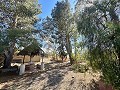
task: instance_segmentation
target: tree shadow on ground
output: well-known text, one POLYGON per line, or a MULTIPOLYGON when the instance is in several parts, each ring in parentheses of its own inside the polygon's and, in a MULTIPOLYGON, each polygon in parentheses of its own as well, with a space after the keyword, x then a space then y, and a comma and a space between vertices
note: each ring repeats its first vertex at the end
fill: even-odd
POLYGON ((60 83, 64 78, 65 74, 67 74, 68 71, 63 71, 56 69, 51 72, 46 73, 48 74, 48 78, 46 86, 44 85, 43 89, 41 90, 47 90, 52 89, 53 90, 58 87, 58 86, 60 83))
MULTIPOLYGON (((31 90, 32 90, 32 87, 36 87, 36 85, 39 90, 58 90, 60 89, 58 89, 61 84, 64 84, 65 81, 63 80, 65 75, 69 72, 67 71, 72 71, 68 69, 71 67, 68 68, 69 64, 55 64, 55 66, 52 66, 51 62, 50 64, 47 64, 48 66, 46 71, 40 71, 32 73, 28 73, 24 75, 20 76, 14 76, 16 75, 10 76, 5 75, 7 76, 3 77, 7 79, 3 81, 2 81, 0 77, 0 84, 6 83, 2 86, 1 90, 2 89, 13 90, 25 90, 29 88, 31 90), (40 84, 38 84, 42 82, 40 81, 45 81, 42 85, 40 84), (39 85, 41 85, 41 88, 39 89, 39 85), (49 68, 50 67, 52 68, 49 68)), ((67 81, 68 85, 69 88, 66 90, 99 90, 94 87, 97 85, 93 85, 96 83, 92 83, 88 84, 84 83, 85 82, 81 80, 77 83, 77 87, 75 87, 76 80, 73 76, 72 79, 67 81), (70 89, 73 88, 75 89, 70 89)))
POLYGON ((53 62, 45 64, 45 71, 41 71, 40 69, 37 69, 38 72, 31 73, 27 73, 21 76, 18 75, 18 74, 11 72, 12 73, 8 72, 4 73, 0 73, 0 83, 4 83, 10 81, 11 81, 25 77, 33 76, 38 74, 39 72, 40 74, 45 72, 50 71, 52 70, 60 67, 61 68, 68 67, 65 65, 60 65, 60 63, 56 62, 53 62), (55 66, 51 65, 53 64, 57 64, 55 66))
MULTIPOLYGON (((13 76, 13 77, 9 77, 9 78, 13 78, 6 80, 6 82, 5 81, 1 83, 6 83, 6 82, 9 82, 2 87, 2 89, 12 90, 15 89, 16 87, 21 90, 20 88, 23 88, 25 89, 31 86, 30 85, 32 85, 36 81, 37 82, 37 81, 44 80, 46 78, 46 76, 41 76, 41 73, 39 72, 38 73, 30 73, 30 74, 26 74, 22 76, 13 76), (10 83, 9 83, 10 82, 10 83)), ((8 78, 8 77, 7 78, 8 78)))
MULTIPOLYGON (((48 78, 47 85, 49 86, 53 86, 57 84, 59 84, 59 82, 63 79, 64 75, 66 72, 60 72, 59 69, 56 69, 57 63, 55 67, 52 67, 52 63, 48 64, 46 65, 48 65, 47 70, 43 71, 39 71, 38 69, 38 72, 30 73, 25 74, 21 76, 15 75, 14 74, 12 75, 13 74, 7 75, 7 74, 2 76, 0 79, 0 84, 7 83, 3 85, 2 89, 7 89, 7 90, 16 88, 21 90, 21 88, 25 89, 28 88, 36 82, 38 82, 47 78, 48 78), (51 82, 54 80, 55 82, 51 82), (43 74, 45 75, 40 75, 43 74), (56 81, 55 80, 56 78, 56 81)), ((62 66, 62 65, 58 68, 63 67, 67 67, 64 65, 62 66)))

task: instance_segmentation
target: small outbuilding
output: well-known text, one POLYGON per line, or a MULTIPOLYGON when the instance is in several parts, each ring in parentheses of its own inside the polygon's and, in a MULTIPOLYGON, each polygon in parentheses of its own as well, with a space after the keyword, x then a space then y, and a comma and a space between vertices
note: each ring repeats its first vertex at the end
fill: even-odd
POLYGON ((32 43, 32 44, 26 47, 17 54, 17 55, 21 55, 24 56, 23 59, 23 64, 25 59, 26 54, 27 55, 30 56, 30 61, 31 63, 31 58, 35 56, 36 55, 38 55, 42 57, 44 56, 44 52, 41 48, 38 43, 32 43))

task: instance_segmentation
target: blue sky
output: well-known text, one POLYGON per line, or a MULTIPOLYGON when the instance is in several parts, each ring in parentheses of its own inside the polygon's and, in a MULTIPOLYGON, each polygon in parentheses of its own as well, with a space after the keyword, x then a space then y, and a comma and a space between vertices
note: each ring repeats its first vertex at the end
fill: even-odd
MULTIPOLYGON (((57 1, 63 1, 61 0, 39 0, 39 4, 43 5, 42 6, 42 13, 38 16, 41 18, 45 18, 47 16, 51 16, 51 11, 54 7, 57 1)), ((73 8, 75 3, 73 2, 76 0, 69 0, 71 4, 72 9, 73 8)))

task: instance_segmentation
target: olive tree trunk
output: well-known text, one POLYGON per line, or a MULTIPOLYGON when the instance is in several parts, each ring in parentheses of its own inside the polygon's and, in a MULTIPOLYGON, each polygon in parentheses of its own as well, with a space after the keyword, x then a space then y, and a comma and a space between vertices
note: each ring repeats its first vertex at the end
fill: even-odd
POLYGON ((4 61, 3 68, 10 68, 11 66, 11 62, 13 58, 14 50, 14 45, 11 45, 9 49, 10 50, 5 50, 4 53, 4 59, 5 57, 4 61))

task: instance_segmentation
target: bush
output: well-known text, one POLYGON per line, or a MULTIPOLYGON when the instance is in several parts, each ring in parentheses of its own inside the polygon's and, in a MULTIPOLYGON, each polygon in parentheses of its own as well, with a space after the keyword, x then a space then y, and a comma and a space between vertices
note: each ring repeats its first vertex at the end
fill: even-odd
POLYGON ((103 79, 105 83, 113 86, 116 90, 120 90, 120 64, 118 60, 105 60, 102 62, 94 62, 96 61, 92 62, 92 68, 95 70, 100 70, 98 71, 102 72, 103 79))
POLYGON ((119 63, 118 63, 115 61, 112 61, 104 63, 103 68, 102 66, 102 71, 104 80, 107 84, 111 84, 116 90, 120 90, 120 67, 119 63))
POLYGON ((75 64, 74 64, 72 68, 75 72, 85 73, 88 69, 88 66, 87 65, 75 64))

